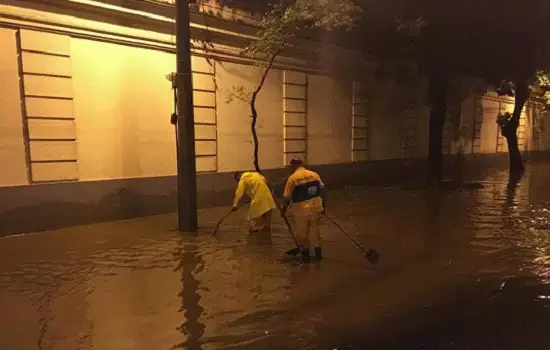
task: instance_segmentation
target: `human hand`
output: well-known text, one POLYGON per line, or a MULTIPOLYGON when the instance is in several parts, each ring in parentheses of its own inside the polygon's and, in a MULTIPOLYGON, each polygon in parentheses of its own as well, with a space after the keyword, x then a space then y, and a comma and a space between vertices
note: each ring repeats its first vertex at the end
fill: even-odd
POLYGON ((231 213, 232 212, 236 212, 238 209, 238 207, 232 207, 231 213))

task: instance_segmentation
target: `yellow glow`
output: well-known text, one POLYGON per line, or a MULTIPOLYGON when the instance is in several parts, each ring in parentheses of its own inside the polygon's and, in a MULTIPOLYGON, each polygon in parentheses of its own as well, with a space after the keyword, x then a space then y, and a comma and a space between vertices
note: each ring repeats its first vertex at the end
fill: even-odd
POLYGON ((142 16, 161 21, 168 22, 174 22, 172 19, 162 16, 145 12, 144 11, 134 10, 114 5, 99 2, 91 0, 69 0, 70 2, 77 3, 108 9, 132 14, 142 16))
MULTIPOLYGON (((88 5, 97 7, 126 13, 140 16, 168 23, 175 23, 175 20, 171 18, 159 15, 137 10, 129 9, 124 7, 108 4, 102 2, 98 2, 93 0, 69 0, 70 2, 88 5)), ((240 33, 211 27, 194 23, 189 24, 194 28, 212 31, 224 34, 226 34, 248 39, 253 40, 258 38, 255 36, 242 34, 240 33)))

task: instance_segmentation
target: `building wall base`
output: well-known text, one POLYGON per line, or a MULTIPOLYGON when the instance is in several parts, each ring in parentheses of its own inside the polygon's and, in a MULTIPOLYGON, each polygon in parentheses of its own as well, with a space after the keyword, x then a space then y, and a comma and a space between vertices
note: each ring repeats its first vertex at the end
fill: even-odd
MULTIPOLYGON (((73 226, 175 212, 177 205, 177 180, 175 176, 162 177, 31 185, 0 188, 0 236, 43 231, 73 226)), ((426 159, 412 159, 410 160, 390 160, 318 166, 313 169, 318 171, 329 188, 336 188, 349 185, 386 185, 411 182, 418 183, 425 179, 426 159)), ((236 184, 231 173, 198 174, 198 200, 200 208, 231 205, 233 193, 236 184)), ((507 167, 507 153, 500 154, 468 155, 464 157, 464 169, 480 169, 484 167, 507 167)), ((282 192, 285 176, 289 175, 287 169, 268 170, 264 173, 275 183, 278 194, 282 192)), ((550 152, 537 152, 526 155, 528 162, 550 159, 550 152)), ((456 156, 450 156, 445 159, 446 173, 450 174, 456 161, 456 156)))

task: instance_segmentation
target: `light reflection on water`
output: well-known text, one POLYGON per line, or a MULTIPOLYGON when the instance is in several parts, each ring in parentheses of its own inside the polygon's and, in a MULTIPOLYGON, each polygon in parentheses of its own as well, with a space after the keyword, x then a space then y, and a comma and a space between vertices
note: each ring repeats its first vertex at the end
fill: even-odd
MULTIPOLYGON (((449 190, 353 187, 331 193, 328 213, 367 246, 378 248, 383 258, 378 268, 370 267, 360 252, 326 221, 322 228, 327 259, 320 264, 303 265, 282 256, 293 244, 281 220, 275 221, 272 235, 247 236, 243 227, 244 212, 229 218, 216 238, 207 236, 227 208, 204 210, 200 216, 205 230, 195 237, 183 237, 173 231, 174 217, 170 215, 4 239, 0 241, 0 313, 0 345, 4 348, 101 348, 134 349, 180 348, 189 349, 230 349, 325 348, 356 344, 368 344, 373 339, 383 343, 389 333, 395 338, 403 329, 402 324, 430 324, 431 313, 422 320, 409 316, 457 303, 462 305, 460 312, 450 311, 448 315, 491 313, 496 305, 513 309, 520 303, 527 303, 536 321, 541 309, 547 310, 550 279, 550 188, 545 181, 550 165, 540 164, 529 169, 522 179, 509 179, 506 171, 488 171, 478 178, 485 187, 479 190, 449 190)), ((473 336, 469 344, 483 341, 473 336)))

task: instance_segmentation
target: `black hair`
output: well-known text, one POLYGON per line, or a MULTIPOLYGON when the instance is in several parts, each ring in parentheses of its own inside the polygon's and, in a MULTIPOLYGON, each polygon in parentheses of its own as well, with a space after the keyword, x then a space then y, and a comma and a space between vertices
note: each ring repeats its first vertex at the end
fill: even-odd
POLYGON ((303 161, 299 158, 295 157, 291 160, 290 165, 293 166, 300 166, 304 165, 303 161))

